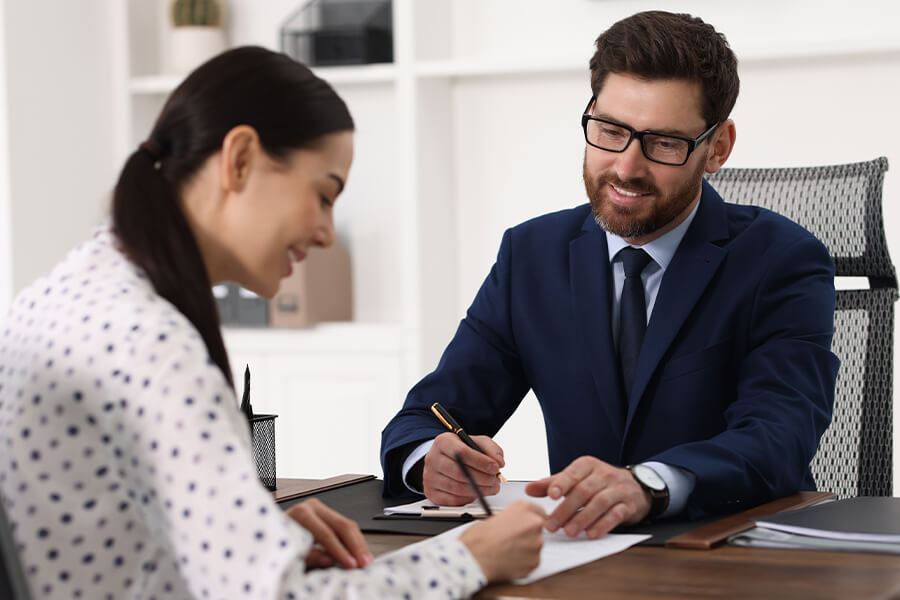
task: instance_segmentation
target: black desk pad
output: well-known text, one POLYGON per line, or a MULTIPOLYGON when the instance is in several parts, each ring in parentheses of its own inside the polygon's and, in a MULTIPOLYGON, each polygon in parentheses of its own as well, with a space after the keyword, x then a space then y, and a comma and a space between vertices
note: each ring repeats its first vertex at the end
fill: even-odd
MULTIPOLYGON (((315 497, 330 507, 357 522, 363 532, 372 533, 391 533, 433 536, 454 528, 467 519, 424 519, 416 517, 384 517, 383 512, 384 508, 407 503, 414 500, 408 499, 386 499, 382 497, 382 480, 374 479, 304 497, 282 502, 280 506, 285 510, 297 503, 315 497)), ((662 546, 670 538, 707 523, 714 519, 693 521, 671 520, 616 529, 616 533, 630 533, 649 534, 653 537, 638 544, 648 546, 662 546)))

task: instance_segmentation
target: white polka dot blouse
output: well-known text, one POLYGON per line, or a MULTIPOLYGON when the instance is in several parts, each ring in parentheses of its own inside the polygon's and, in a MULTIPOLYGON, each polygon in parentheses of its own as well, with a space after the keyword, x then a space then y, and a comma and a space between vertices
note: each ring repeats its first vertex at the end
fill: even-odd
POLYGON ((378 560, 364 570, 305 570, 304 558, 313 544, 312 536, 282 512, 257 477, 246 424, 233 391, 211 360, 197 331, 169 302, 157 295, 146 276, 122 253, 113 234, 104 227, 18 296, 0 329, 0 498, 8 515, 23 568, 34 598, 98 599, 133 598, 160 600, 173 598, 258 599, 325 598, 451 598, 469 596, 485 584, 483 573, 469 551, 459 541, 436 541, 378 560))

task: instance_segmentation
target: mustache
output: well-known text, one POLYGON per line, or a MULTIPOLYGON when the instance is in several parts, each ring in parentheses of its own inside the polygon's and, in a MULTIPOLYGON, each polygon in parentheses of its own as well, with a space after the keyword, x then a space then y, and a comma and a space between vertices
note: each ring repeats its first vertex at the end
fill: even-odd
POLYGON ((655 185, 646 179, 642 178, 631 179, 624 181, 614 175, 601 175, 594 181, 598 189, 606 184, 610 184, 625 191, 640 194, 656 194, 658 191, 655 185))

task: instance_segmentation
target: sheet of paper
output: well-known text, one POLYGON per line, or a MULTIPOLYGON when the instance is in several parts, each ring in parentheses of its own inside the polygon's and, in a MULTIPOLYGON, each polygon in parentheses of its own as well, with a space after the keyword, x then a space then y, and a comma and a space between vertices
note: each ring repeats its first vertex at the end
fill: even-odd
MULTIPOLYGON (((570 538, 561 532, 551 533, 545 531, 539 566, 527 576, 513 581, 514 584, 522 585, 534 582, 553 575, 622 551, 650 537, 650 535, 626 534, 610 534, 595 540, 588 539, 585 533, 576 538, 570 538)), ((475 523, 467 523, 435 537, 458 538, 466 528, 475 525, 475 523)), ((415 545, 427 544, 431 540, 425 540, 415 545)))
MULTIPOLYGON (((492 511, 499 511, 517 500, 527 500, 540 506, 549 513, 553 510, 561 500, 554 500, 547 498, 535 498, 528 496, 525 492, 526 481, 509 481, 501 485, 499 493, 493 496, 485 497, 492 511)), ((392 507, 384 508, 384 515, 399 514, 420 515, 423 507, 435 507, 433 503, 427 500, 423 500, 413 503, 392 507)), ((480 505, 477 501, 462 507, 451 507, 455 511, 463 511, 470 512, 473 516, 482 514, 484 512, 480 505)))

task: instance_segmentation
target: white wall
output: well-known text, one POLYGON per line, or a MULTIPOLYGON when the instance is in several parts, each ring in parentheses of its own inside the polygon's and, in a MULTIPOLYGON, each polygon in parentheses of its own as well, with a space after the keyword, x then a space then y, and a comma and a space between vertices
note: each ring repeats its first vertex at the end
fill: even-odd
POLYGON ((103 0, 25 2, 5 1, 3 25, 6 83, 8 162, 9 207, 7 224, 11 232, 12 264, 11 285, 16 292, 55 264, 76 242, 86 237, 104 213, 113 184, 111 110, 112 99, 107 3, 103 0))
POLYGON ((0 3, 0 315, 5 314, 12 298, 13 289, 12 284, 12 249, 11 240, 9 170, 7 99, 5 12, 4 4, 0 3))

